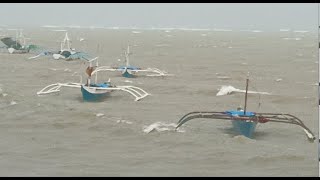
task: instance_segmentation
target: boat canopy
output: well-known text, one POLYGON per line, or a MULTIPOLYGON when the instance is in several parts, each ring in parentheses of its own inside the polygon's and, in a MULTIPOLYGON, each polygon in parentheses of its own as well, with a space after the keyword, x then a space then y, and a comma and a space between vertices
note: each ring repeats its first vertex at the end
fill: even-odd
POLYGON ((14 40, 10 37, 6 37, 1 39, 0 39, 7 47, 17 49, 15 50, 20 50, 22 47, 22 45, 18 42, 14 40))
POLYGON ((253 112, 246 112, 244 115, 244 111, 234 111, 230 110, 232 111, 226 111, 226 115, 227 114, 231 116, 244 116, 251 117, 255 116, 255 113, 253 112))

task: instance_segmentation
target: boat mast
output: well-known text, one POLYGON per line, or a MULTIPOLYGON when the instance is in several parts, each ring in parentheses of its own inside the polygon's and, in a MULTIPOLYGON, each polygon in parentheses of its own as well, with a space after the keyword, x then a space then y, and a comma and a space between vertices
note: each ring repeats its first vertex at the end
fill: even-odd
POLYGON ((66 32, 65 35, 63 42, 61 44, 61 51, 65 50, 65 46, 67 45, 67 50, 70 50, 70 40, 68 36, 68 32, 66 32))
POLYGON ((19 33, 17 28, 16 31, 16 48, 19 40, 19 33))
POLYGON ((24 46, 26 45, 26 41, 24 36, 22 32, 22 29, 20 29, 19 40, 23 47, 24 46))
POLYGON ((126 65, 127 68, 129 65, 129 53, 130 53, 129 49, 129 45, 128 44, 127 51, 125 51, 125 55, 126 65))
POLYGON ((245 99, 244 113, 244 115, 246 115, 246 111, 247 101, 247 95, 248 89, 249 77, 249 73, 248 71, 246 82, 246 86, 245 99))

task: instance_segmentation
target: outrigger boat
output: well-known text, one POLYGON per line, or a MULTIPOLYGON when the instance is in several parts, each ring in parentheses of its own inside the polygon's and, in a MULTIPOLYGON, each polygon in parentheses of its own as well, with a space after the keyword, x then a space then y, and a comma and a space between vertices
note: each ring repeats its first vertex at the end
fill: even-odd
POLYGON ((97 58, 93 59, 89 61, 90 64, 86 71, 88 75, 87 82, 86 84, 82 84, 82 78, 80 79, 80 83, 57 83, 49 85, 37 92, 38 95, 42 95, 47 94, 59 92, 61 87, 67 87, 80 88, 81 90, 82 96, 84 101, 101 101, 105 99, 111 92, 116 91, 124 91, 130 94, 135 97, 135 101, 138 101, 144 98, 149 95, 147 92, 142 89, 138 87, 132 86, 116 86, 111 84, 110 80, 110 78, 108 82, 100 83, 98 83, 97 80, 98 76, 97 75, 99 71, 95 70, 93 66, 92 65, 92 61, 96 60, 97 58), (91 84, 91 78, 94 74, 95 76, 95 82, 91 84))
POLYGON ((38 47, 35 45, 31 44, 27 45, 26 40, 27 39, 23 34, 21 29, 19 33, 18 30, 19 29, 10 29, 16 31, 16 36, 15 38, 11 37, 4 37, 0 39, 0 41, 6 46, 0 47, 6 49, 11 54, 23 54, 28 53, 32 50, 36 50, 38 47))
MULTIPOLYGON (((85 59, 86 60, 90 59, 91 57, 90 55, 84 52, 79 52, 74 50, 76 49, 72 48, 71 47, 71 41, 68 35, 68 32, 66 32, 63 40, 60 45, 60 50, 58 51, 50 51, 46 50, 35 56, 27 58, 29 59, 33 59, 37 58, 41 56, 51 56, 56 60, 62 59, 67 60, 85 59)), ((58 30, 61 31, 66 31, 64 30, 58 30)))
POLYGON ((123 77, 129 78, 133 78, 138 76, 136 74, 140 72, 149 73, 153 73, 151 74, 146 74, 146 76, 171 76, 174 74, 168 74, 167 72, 160 70, 156 68, 152 68, 142 69, 138 67, 130 65, 129 62, 129 55, 131 55, 129 47, 129 45, 124 53, 125 57, 125 64, 127 65, 116 67, 111 68, 108 66, 102 66, 97 68, 97 70, 116 71, 120 71, 123 77))
POLYGON ((185 115, 179 120, 177 125, 175 129, 177 130, 180 126, 193 119, 197 119, 201 118, 210 119, 231 120, 233 125, 233 129, 238 133, 249 138, 253 138, 256 127, 258 123, 264 123, 271 122, 291 124, 299 126, 303 129, 307 136, 309 141, 313 142, 316 138, 309 128, 307 128, 303 122, 297 117, 290 114, 276 113, 259 113, 251 112, 246 110, 247 103, 247 99, 248 87, 249 80, 247 77, 246 82, 246 87, 245 100, 244 111, 240 107, 236 110, 232 110, 221 112, 209 111, 195 112, 191 112, 185 115))

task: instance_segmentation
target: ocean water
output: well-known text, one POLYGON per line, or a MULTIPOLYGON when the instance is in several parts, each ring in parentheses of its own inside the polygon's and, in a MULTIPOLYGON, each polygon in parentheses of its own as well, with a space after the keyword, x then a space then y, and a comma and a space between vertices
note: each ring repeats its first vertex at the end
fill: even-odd
MULTIPOLYGON (((248 93, 248 110, 258 112, 290 113, 302 119, 307 126, 318 136, 318 35, 308 32, 298 35, 288 31, 275 32, 219 31, 142 30, 102 29, 73 29, 68 32, 74 48, 88 52, 99 57, 99 66, 113 66, 122 65, 123 61, 118 61, 127 45, 131 45, 130 63, 141 68, 155 67, 176 75, 168 77, 146 77, 142 76, 132 79, 125 79, 116 72, 105 72, 99 73, 98 81, 103 82, 110 78, 114 85, 130 85, 139 87, 152 94, 137 102, 126 92, 115 92, 103 102, 83 102, 80 89, 63 87, 59 93, 39 97, 36 93, 48 84, 81 81, 77 75, 82 75, 84 82, 86 64, 82 61, 66 61, 43 57, 33 60, 28 60, 31 54, 12 54, 1 53, 0 76, 0 175, 5 176, 318 176, 318 143, 309 143, 301 127, 277 123, 258 124, 253 140, 235 134, 231 129, 231 122, 211 119, 195 119, 182 126, 178 132, 174 130, 174 125, 185 114, 192 111, 221 111, 235 109, 244 104, 244 95, 241 91, 220 96, 216 96, 222 86, 231 86, 238 90, 244 90, 247 72, 250 72, 249 91, 266 92, 271 94, 248 93)), ((44 47, 60 49, 56 41, 63 38, 63 33, 49 31, 43 28, 25 30, 33 43, 44 47)))

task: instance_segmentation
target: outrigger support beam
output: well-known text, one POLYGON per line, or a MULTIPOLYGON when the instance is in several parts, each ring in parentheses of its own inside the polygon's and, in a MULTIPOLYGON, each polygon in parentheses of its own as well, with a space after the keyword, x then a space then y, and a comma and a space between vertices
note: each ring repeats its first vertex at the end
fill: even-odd
MULTIPOLYGON (((135 101, 138 101, 151 94, 148 93, 144 90, 138 87, 132 86, 115 86, 111 87, 106 87, 108 88, 100 87, 89 87, 93 89, 109 90, 113 91, 114 90, 119 90, 124 91, 130 94, 135 97, 135 101)), ((56 83, 47 86, 41 90, 37 92, 37 95, 42 95, 59 92, 61 87, 66 87, 81 88, 81 84, 79 83, 56 83)))
POLYGON ((294 116, 289 114, 273 113, 257 113, 256 112, 254 116, 231 116, 224 112, 205 111, 201 112, 202 111, 199 111, 195 112, 191 112, 185 115, 178 121, 178 125, 176 126, 176 130, 181 126, 187 122, 193 119, 203 118, 212 119, 231 120, 235 120, 248 121, 260 123, 273 122, 292 124, 302 127, 307 136, 309 141, 313 142, 316 139, 314 135, 309 128, 307 128, 303 122, 298 118, 294 116))
MULTIPOLYGON (((146 76, 174 76, 173 74, 169 74, 166 72, 156 68, 148 68, 146 69, 141 69, 135 70, 127 69, 128 72, 137 72, 154 73, 152 74, 146 74, 146 76)), ((92 73, 92 75, 96 74, 97 72, 104 71, 122 71, 120 72, 124 71, 124 69, 111 67, 109 66, 99 66, 101 67, 97 67, 92 73)))
POLYGON ((37 95, 41 95, 48 94, 52 93, 59 92, 61 87, 68 87, 81 88, 81 84, 79 83, 54 83, 56 84, 52 84, 47 86, 41 90, 37 92, 37 95))

